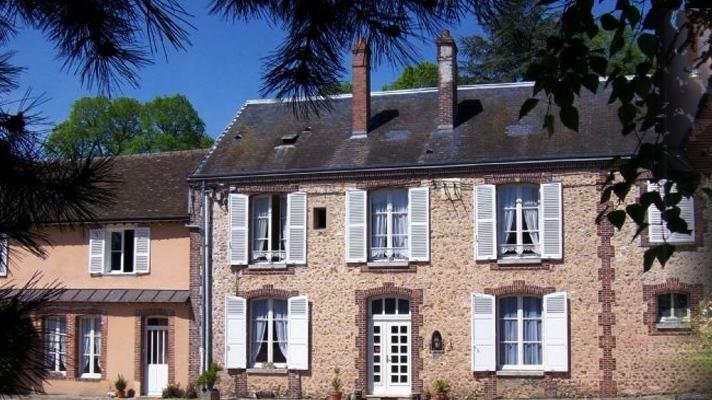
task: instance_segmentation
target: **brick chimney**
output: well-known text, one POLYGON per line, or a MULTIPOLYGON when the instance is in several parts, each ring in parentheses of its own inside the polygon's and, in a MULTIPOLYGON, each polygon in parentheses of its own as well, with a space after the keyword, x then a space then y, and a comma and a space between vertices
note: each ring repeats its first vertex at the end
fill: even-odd
POLYGON ((456 120, 457 104, 457 48, 454 40, 450 35, 449 30, 443 30, 436 41, 437 47, 438 75, 438 129, 446 130, 453 129, 456 120))
POLYGON ((370 49, 365 39, 361 37, 354 46, 352 52, 352 137, 366 137, 368 130, 368 122, 370 118, 370 49))

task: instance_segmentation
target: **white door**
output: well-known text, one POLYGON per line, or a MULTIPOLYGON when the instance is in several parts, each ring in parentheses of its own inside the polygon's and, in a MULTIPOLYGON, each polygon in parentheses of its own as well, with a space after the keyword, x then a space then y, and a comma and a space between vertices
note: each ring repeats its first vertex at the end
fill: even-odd
POLYGON ((168 365, 166 355, 166 351, 168 335, 167 322, 166 318, 147 318, 146 327, 146 337, 145 341, 146 347, 146 394, 152 396, 161 395, 163 390, 168 385, 168 365))
POLYGON ((409 396, 411 392, 411 328, 409 304, 408 300, 391 298, 375 299, 371 304, 371 318, 369 340, 369 384, 371 394, 385 396, 409 396), (381 301, 381 305, 376 304, 381 301), (395 303, 395 308, 391 305, 395 303))

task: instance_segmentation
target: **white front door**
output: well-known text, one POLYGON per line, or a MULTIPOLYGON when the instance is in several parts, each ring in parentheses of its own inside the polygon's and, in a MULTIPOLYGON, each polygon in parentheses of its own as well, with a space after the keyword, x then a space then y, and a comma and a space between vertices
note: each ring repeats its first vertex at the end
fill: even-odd
POLYGON ((384 307, 378 306, 371 309, 371 319, 369 327, 369 388, 371 394, 385 396, 409 396, 411 392, 411 326, 408 300, 387 298, 374 300, 374 302, 387 301, 384 307), (392 314, 393 308, 388 305, 392 302, 400 302, 400 306, 395 308, 395 313, 392 314), (384 311, 379 314, 380 310, 384 311))
POLYGON ((146 394, 153 396, 161 395, 163 390, 168 384, 168 365, 166 356, 167 352, 166 348, 168 336, 167 321, 165 318, 147 318, 146 329, 146 337, 145 341, 146 345, 146 394))

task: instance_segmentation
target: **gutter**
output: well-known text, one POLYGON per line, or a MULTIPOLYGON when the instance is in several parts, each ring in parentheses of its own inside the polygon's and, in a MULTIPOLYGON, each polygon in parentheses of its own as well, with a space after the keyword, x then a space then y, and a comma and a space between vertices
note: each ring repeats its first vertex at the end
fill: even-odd
POLYGON ((500 166, 548 164, 553 164, 587 162, 609 162, 618 157, 622 159, 630 159, 631 155, 623 156, 586 157, 555 159, 546 159, 490 162, 474 163, 467 163, 440 165, 436 164, 367 168, 346 168, 335 170, 309 170, 267 173, 261 173, 237 175, 233 174, 219 174, 197 175, 188 178, 189 181, 204 181, 230 179, 253 179, 276 178, 309 177, 315 177, 322 176, 327 177, 335 175, 352 174, 400 172, 410 171, 417 172, 437 169, 446 170, 462 169, 500 166))

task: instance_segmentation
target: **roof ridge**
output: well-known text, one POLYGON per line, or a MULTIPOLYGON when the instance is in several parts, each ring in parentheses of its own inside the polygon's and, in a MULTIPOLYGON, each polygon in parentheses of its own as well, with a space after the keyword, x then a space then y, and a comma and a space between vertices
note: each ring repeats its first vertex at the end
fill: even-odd
MULTIPOLYGON (((204 152, 208 151, 208 148, 202 148, 198 149, 176 150, 167 151, 155 152, 140 153, 130 154, 117 155, 112 158, 116 159, 137 158, 144 157, 148 158, 161 156, 182 154, 193 153, 204 152)), ((103 158, 108 158, 106 157, 100 157, 103 158)))
POLYGON ((226 134, 230 131, 232 127, 238 119, 243 111, 246 107, 248 103, 246 101, 238 110, 235 115, 227 125, 216 139, 211 147, 207 151, 198 164, 193 170, 189 176, 189 177, 195 174, 202 168, 207 160, 213 153, 226 134))

